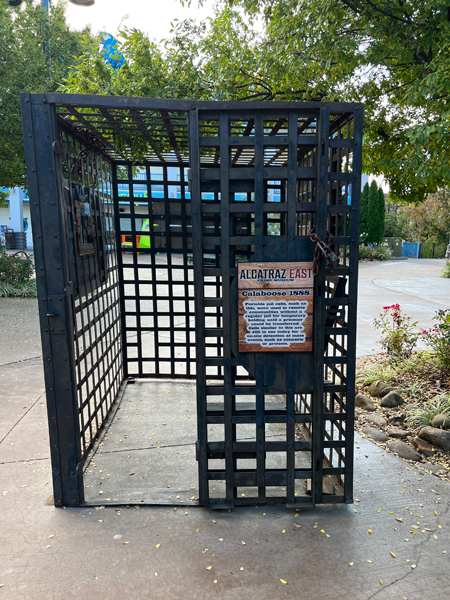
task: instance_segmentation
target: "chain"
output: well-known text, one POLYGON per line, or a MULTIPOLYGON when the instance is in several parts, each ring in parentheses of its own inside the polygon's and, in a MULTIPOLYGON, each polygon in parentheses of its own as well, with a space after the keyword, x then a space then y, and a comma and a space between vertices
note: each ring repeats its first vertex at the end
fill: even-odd
POLYGON ((313 266, 313 271, 314 275, 318 275, 319 264, 323 256, 325 257, 327 264, 327 271, 332 274, 333 270, 333 261, 337 260, 337 257, 331 248, 331 242, 333 237, 328 231, 325 244, 317 235, 312 228, 309 233, 309 237, 312 242, 316 244, 314 255, 313 266))

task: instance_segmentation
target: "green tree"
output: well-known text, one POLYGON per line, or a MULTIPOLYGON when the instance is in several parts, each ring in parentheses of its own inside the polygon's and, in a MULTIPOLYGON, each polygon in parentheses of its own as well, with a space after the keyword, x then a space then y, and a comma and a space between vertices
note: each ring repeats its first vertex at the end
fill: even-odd
POLYGON ((366 243, 368 234, 369 233, 368 226, 369 213, 368 212, 369 190, 369 184, 367 181, 361 194, 360 222, 360 235, 362 243, 366 243))
POLYGON ((380 187, 378 190, 378 206, 379 224, 380 244, 385 236, 386 212, 386 208, 385 197, 383 189, 380 187))
POLYGON ((431 192, 450 184, 450 146, 447 142, 450 128, 450 71, 448 64, 450 45, 450 8, 438 0, 221 0, 216 20, 227 18, 231 28, 234 22, 228 11, 230 6, 238 8, 251 25, 253 19, 262 18, 263 29, 255 38, 242 36, 235 55, 231 55, 221 49, 230 47, 220 28, 214 43, 202 31, 202 52, 215 51, 215 73, 226 73, 229 79, 224 81, 223 94, 263 99, 365 101, 364 171, 383 176, 389 185, 391 197, 398 203, 419 203, 431 192), (247 63, 241 61, 245 55, 251 56, 247 63))
POLYGON ((405 220, 400 210, 397 212, 392 212, 386 213, 385 218, 385 228, 384 237, 396 237, 401 238, 407 240, 409 235, 405 220))
MULTIPOLYGON (((24 92, 33 92, 42 93, 55 91, 66 76, 70 68, 76 61, 75 56, 81 53, 83 39, 87 40, 90 35, 89 28, 82 32, 70 31, 65 16, 65 2, 52 3, 50 20, 45 10, 40 5, 33 5, 32 0, 26 0, 19 8, 9 7, 7 0, 0 0, 0 187, 9 188, 27 186, 23 143, 19 93, 24 92)), ((0 204, 7 196, 3 192, 0 196, 0 204)))
POLYGON ((374 179, 369 186, 368 203, 368 233, 367 240, 369 243, 376 244, 380 243, 382 236, 380 236, 379 200, 378 187, 374 179))

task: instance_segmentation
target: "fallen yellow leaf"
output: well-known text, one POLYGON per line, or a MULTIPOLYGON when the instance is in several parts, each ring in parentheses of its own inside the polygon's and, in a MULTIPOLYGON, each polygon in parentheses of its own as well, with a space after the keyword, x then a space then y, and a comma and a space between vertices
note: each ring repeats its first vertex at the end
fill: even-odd
POLYGON ((286 531, 284 528, 281 533, 284 534, 286 533, 286 531))
POLYGON ((374 533, 373 532, 373 530, 369 529, 368 532, 370 534, 374 533))
POLYGON ((390 553, 392 557, 396 558, 396 555, 391 551, 390 553))
POLYGON ((354 565, 354 562, 350 562, 349 565, 352 566, 354 565))
POLYGON ((207 570, 211 570, 212 568, 212 566, 209 566, 205 569, 207 570))
POLYGON ((156 547, 156 549, 160 548, 160 544, 157 544, 156 547))
POLYGON ((367 560, 368 563, 372 563, 372 560, 368 559, 367 560))
POLYGON ((283 584, 287 584, 287 583, 284 579, 280 579, 280 582, 283 584))

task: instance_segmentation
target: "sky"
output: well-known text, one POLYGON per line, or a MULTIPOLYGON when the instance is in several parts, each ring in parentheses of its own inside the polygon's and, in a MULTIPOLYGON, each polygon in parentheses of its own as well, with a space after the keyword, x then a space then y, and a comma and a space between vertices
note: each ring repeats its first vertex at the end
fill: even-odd
POLYGON ((212 16, 213 10, 213 0, 206 0, 205 6, 199 9, 197 0, 192 0, 191 8, 183 7, 178 0, 96 0, 93 7, 81 7, 68 3, 67 14, 70 27, 74 29, 82 29, 84 25, 91 24, 93 32, 105 31, 115 36, 123 17, 129 15, 123 23, 129 28, 137 28, 148 34, 151 39, 161 40, 170 36, 170 23, 175 19, 183 20, 190 17, 199 21, 208 16, 212 16))

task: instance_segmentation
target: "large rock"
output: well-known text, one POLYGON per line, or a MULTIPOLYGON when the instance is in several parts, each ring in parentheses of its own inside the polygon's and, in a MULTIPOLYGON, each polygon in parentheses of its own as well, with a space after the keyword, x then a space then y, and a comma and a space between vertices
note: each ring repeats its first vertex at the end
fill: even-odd
POLYGON ((394 388, 390 386, 386 383, 382 381, 376 381, 371 384, 370 390, 370 394, 375 397, 382 397, 384 396, 391 391, 393 391, 394 388))
POLYGON ((377 409, 376 408, 373 403, 372 400, 360 393, 358 393, 355 398, 355 406, 363 409, 369 411, 374 411, 377 409))
POLYGON ((421 455, 409 445, 399 440, 392 440, 387 446, 390 451, 395 452, 398 456, 407 460, 411 460, 416 461, 421 459, 421 455))
POLYGON ((430 443, 420 438, 416 437, 411 440, 412 445, 418 450, 418 452, 428 457, 434 455, 434 451, 430 443))
POLYGON ((431 422, 432 426, 436 428, 449 429, 450 429, 450 416, 442 414, 439 414, 434 417, 431 422))
POLYGON ((380 406, 383 407, 390 408, 394 408, 403 404, 404 402, 403 398, 402 398, 398 392, 394 391, 390 391, 380 402, 380 406))
POLYGON ((447 452, 450 452, 450 432, 430 426, 426 426, 420 430, 418 436, 423 439, 440 448, 447 452))
POLYGON ((411 431, 402 429, 400 428, 388 428, 387 430, 387 434, 391 437, 399 439, 404 439, 409 436, 411 435, 411 431))
POLYGON ((362 432, 373 439, 375 441, 383 443, 390 439, 387 436, 382 432, 378 429, 373 427, 362 427, 362 432))
POLYGON ((382 416, 376 413, 365 416, 367 417, 364 418, 369 422, 379 427, 386 427, 388 423, 386 419, 382 416))

